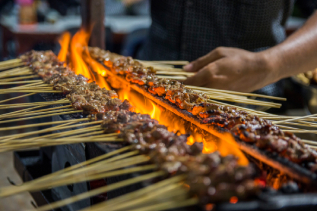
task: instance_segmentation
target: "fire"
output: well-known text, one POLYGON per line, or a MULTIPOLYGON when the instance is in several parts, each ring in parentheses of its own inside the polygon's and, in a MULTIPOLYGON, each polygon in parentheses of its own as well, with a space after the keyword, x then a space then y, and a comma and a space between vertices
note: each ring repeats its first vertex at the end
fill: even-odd
POLYGON ((85 31, 84 29, 80 29, 73 37, 71 40, 70 52, 71 62, 71 66, 75 72, 77 74, 81 74, 87 78, 91 79, 94 77, 93 76, 89 70, 88 66, 86 64, 83 59, 83 53, 86 46, 88 46, 89 36, 90 38, 90 33, 85 31))
POLYGON ((230 133, 225 133, 219 132, 215 130, 210 129, 208 132, 212 134, 212 136, 205 137, 200 131, 191 130, 191 128, 186 128, 184 122, 185 121, 171 112, 163 108, 147 98, 135 91, 131 89, 122 89, 118 91, 119 98, 122 100, 126 99, 137 109, 134 111, 145 114, 149 114, 152 118, 158 120, 160 124, 162 124, 168 127, 169 131, 176 132, 178 131, 183 134, 190 132, 191 135, 189 136, 187 144, 191 145, 196 142, 203 142, 204 144, 203 153, 211 153, 215 151, 219 151, 223 156, 232 155, 236 155, 239 159, 239 165, 248 165, 248 160, 240 150, 238 145, 233 137, 230 133))
MULTIPOLYGON (((160 124, 166 125, 171 132, 178 132, 182 134, 190 133, 187 143, 190 145, 196 142, 203 142, 204 146, 203 153, 210 153, 215 151, 219 151, 224 156, 231 154, 235 155, 239 157, 239 164, 244 165, 248 165, 248 160, 240 150, 232 135, 229 133, 222 133, 212 129, 208 130, 208 133, 186 121, 178 116, 153 102, 129 87, 126 87, 116 90, 121 100, 127 100, 135 107, 135 111, 141 113, 150 115, 154 119, 158 120, 160 124)), ((70 66, 74 69, 76 74, 81 74, 90 79, 95 81, 100 87, 110 88, 104 76, 107 76, 107 71, 105 67, 90 57, 88 50, 88 42, 90 34, 82 29, 75 34, 71 40, 70 51, 70 57, 71 61, 70 66)), ((66 60, 68 45, 70 38, 68 34, 63 34, 61 41, 62 49, 59 55, 61 58, 66 60)), ((119 84, 119 86, 123 84, 119 84)))
POLYGON ((71 38, 71 34, 68 32, 63 33, 62 35, 58 41, 61 46, 61 49, 58 55, 58 60, 62 62, 66 62, 67 60, 67 55, 69 47, 70 40, 71 38))

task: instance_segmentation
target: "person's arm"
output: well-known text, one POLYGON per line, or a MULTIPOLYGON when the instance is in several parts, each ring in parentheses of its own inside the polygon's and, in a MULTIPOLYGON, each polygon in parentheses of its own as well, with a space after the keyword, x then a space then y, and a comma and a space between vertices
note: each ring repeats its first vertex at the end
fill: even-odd
POLYGON ((198 72, 194 76, 187 79, 184 83, 192 85, 247 92, 253 91, 286 77, 317 68, 317 11, 307 21, 304 26, 294 33, 283 42, 276 46, 264 51, 255 53, 236 48, 220 47, 206 55, 192 62, 183 68, 187 71, 198 72))

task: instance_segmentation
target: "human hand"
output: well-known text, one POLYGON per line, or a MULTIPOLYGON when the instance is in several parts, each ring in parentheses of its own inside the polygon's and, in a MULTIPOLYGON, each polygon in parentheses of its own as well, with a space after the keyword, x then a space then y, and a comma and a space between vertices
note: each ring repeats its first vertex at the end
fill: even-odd
POLYGON ((184 81, 185 84, 190 85, 237 91, 246 92, 250 92, 261 88, 280 79, 264 53, 255 53, 236 48, 220 47, 192 62, 184 67, 185 70, 191 72, 197 72, 195 75, 184 81))

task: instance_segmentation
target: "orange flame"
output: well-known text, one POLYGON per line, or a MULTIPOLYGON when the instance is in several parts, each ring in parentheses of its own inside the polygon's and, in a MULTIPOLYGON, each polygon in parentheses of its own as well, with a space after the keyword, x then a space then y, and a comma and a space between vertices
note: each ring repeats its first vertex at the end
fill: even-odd
MULTIPOLYGON (((248 161, 244 155, 240 150, 232 135, 229 133, 223 133, 210 129, 208 132, 212 134, 212 138, 206 137, 198 130, 197 131, 190 126, 190 129, 186 128, 185 124, 188 124, 181 118, 163 108, 145 97, 139 93, 129 88, 125 88, 117 91, 118 95, 121 100, 127 100, 135 107, 135 111, 144 114, 149 114, 152 118, 157 120, 162 124, 168 127, 169 131, 178 132, 185 134, 190 131, 191 135, 188 139, 188 144, 190 145, 196 142, 203 142, 204 146, 203 153, 210 153, 217 150, 224 156, 231 154, 235 155, 239 157, 239 164, 243 165, 247 165, 248 161)), ((106 69, 100 64, 90 57, 88 50, 88 42, 90 33, 82 29, 81 29, 72 37, 70 49, 71 66, 75 71, 76 74, 81 74, 90 79, 95 81, 100 87, 104 87, 107 89, 111 89, 104 77, 107 75, 106 69)), ((68 49, 67 38, 68 34, 64 34, 61 42, 62 48, 60 55, 64 58, 66 49, 68 49)))
POLYGON ((71 63, 72 68, 75 72, 77 74, 81 74, 87 78, 92 79, 93 77, 90 72, 88 67, 84 61, 83 58, 83 53, 86 46, 88 46, 89 36, 90 38, 90 33, 85 31, 84 29, 80 29, 73 37, 71 41, 70 51, 71 63))
POLYGON ((69 45, 71 37, 71 34, 68 32, 64 32, 66 33, 63 33, 61 37, 60 37, 58 41, 61 46, 61 49, 58 55, 58 60, 62 62, 66 62, 67 58, 67 54, 69 49, 69 45))
MULTIPOLYGON (((189 132, 185 127, 183 121, 180 117, 174 118, 171 117, 171 113, 169 113, 163 108, 147 98, 135 91, 130 89, 122 89, 118 91, 119 98, 122 100, 126 99, 135 107, 135 111, 141 113, 145 114, 149 114, 152 118, 158 120, 160 124, 162 124, 168 127, 169 131, 175 132, 178 131, 184 134, 189 132)), ((233 155, 239 157, 239 161, 238 161, 240 165, 248 165, 248 160, 240 150, 233 136, 229 133, 225 133, 219 132, 215 130, 210 129, 208 132, 212 134, 214 138, 204 138, 200 132, 190 131, 191 135, 188 139, 187 144, 191 145, 196 142, 203 142, 204 144, 203 153, 211 153, 218 150, 222 156, 233 155)))

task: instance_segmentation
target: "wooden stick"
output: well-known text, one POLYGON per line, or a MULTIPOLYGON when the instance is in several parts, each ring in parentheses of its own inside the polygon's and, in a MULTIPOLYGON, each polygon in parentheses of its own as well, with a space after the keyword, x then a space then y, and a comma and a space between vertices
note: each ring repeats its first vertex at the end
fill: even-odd
POLYGON ((45 83, 41 80, 29 80, 27 81, 20 81, 6 82, 0 82, 0 85, 4 85, 17 84, 27 84, 39 82, 45 83))
POLYGON ((22 89, 20 90, 16 89, 14 90, 9 90, 1 92, 0 93, 0 94, 15 93, 62 93, 62 91, 54 90, 37 90, 29 89, 31 90, 27 89, 22 89))
POLYGON ((311 145, 317 146, 317 141, 309 140, 301 139, 302 142, 306 144, 311 145))
MULTIPOLYGON (((3 91, 10 90, 14 90, 24 88, 22 89, 27 88, 34 88, 43 87, 43 85, 47 85, 42 82, 34 82, 36 83, 27 84, 13 87, 4 89, 0 89, 1 93, 3 91)), ((45 88, 47 88, 46 86, 45 88)), ((51 86, 50 88, 52 88, 51 86)))
POLYGON ((53 101, 40 102, 26 103, 10 104, 6 104, 0 105, 0 109, 5 108, 5 109, 12 108, 17 108, 30 107, 42 105, 46 105, 63 104, 69 103, 71 102, 67 99, 61 99, 63 100, 53 101))
POLYGON ((157 78, 164 78, 178 80, 185 80, 188 78, 184 76, 166 76, 158 75, 157 78))
POLYGON ((163 64, 178 65, 185 65, 190 63, 187 61, 171 61, 173 60, 169 61, 148 61, 140 60, 138 61, 144 62, 155 63, 159 64, 163 64))
POLYGON ((23 192, 28 191, 32 192, 35 191, 44 190, 50 188, 57 187, 61 183, 68 180, 69 178, 73 178, 76 175, 80 175, 82 176, 86 174, 86 176, 95 174, 108 172, 112 170, 123 168, 134 165, 143 163, 147 161, 146 156, 135 156, 131 158, 125 159, 122 163, 121 161, 113 162, 109 166, 104 164, 109 163, 108 160, 101 161, 97 163, 91 165, 84 168, 80 168, 72 171, 68 171, 62 174, 55 174, 54 177, 48 177, 44 180, 43 178, 33 180, 20 186, 11 187, 13 186, 5 187, 0 189, 0 197, 4 197, 23 192))
POLYGON ((153 65, 155 70, 156 70, 156 72, 164 71, 175 72, 183 72, 185 71, 181 68, 177 68, 171 67, 161 66, 153 65))
MULTIPOLYGON (((18 150, 31 148, 38 147, 54 146, 59 145, 63 145, 80 143, 99 142, 123 142, 124 140, 120 138, 110 137, 106 138, 96 139, 80 138, 56 139, 38 139, 34 142, 22 143, 15 143, 17 144, 11 143, 5 147, 1 145, 0 152, 16 151, 18 150)), ((17 142, 20 140, 13 140, 17 142)))
POLYGON ((184 87, 187 87, 193 89, 207 91, 205 92, 212 91, 226 93, 230 94, 239 95, 250 96, 264 98, 278 100, 282 101, 286 101, 288 99, 284 98, 271 96, 258 94, 252 93, 246 93, 234 91, 224 90, 215 89, 203 87, 200 87, 187 85, 184 87))
MULTIPOLYGON (((24 140, 27 141, 35 141, 39 139, 46 138, 54 138, 63 137, 69 135, 74 135, 82 133, 91 132, 89 131, 94 131, 101 128, 100 125, 96 125, 98 126, 86 127, 73 130, 70 130, 62 132, 57 133, 49 134, 43 136, 26 139, 24 140)), ((64 129, 66 129, 78 126, 79 127, 83 125, 74 125, 72 126, 68 126, 64 129)), ((89 123, 83 123, 86 125, 92 125, 91 122, 87 122, 89 123)), ((62 130, 65 128, 60 128, 60 126, 58 129, 62 130)), ((9 143, 10 143, 14 140, 10 139, 9 143)), ((105 137, 107 136, 102 136, 105 137)), ((116 135, 118 135, 117 133, 116 135)), ((111 136, 110 134, 109 136, 111 136)), ((99 138, 98 136, 97 138, 99 138)))
POLYGON ((299 117, 289 119, 285 120, 278 121, 274 121, 273 124, 279 124, 284 122, 288 122, 296 120, 303 119, 310 117, 316 117, 317 115, 317 114, 313 114, 311 115, 310 115, 299 117))
POLYGON ((14 64, 17 63, 21 63, 22 65, 22 60, 20 59, 10 59, 12 60, 8 60, 2 61, 0 62, 0 66, 1 66, 14 63, 14 64))
POLYGON ((29 107, 25 109, 18 110, 11 112, 5 113, 1 115, 0 114, 0 119, 4 117, 17 114, 27 112, 25 111, 30 111, 36 109, 44 107, 47 107, 47 105, 42 105, 44 106, 37 106, 29 107))
POLYGON ((30 71, 32 70, 28 67, 18 67, 11 69, 7 69, 3 71, 0 72, 0 76, 5 76, 15 74, 16 74, 21 72, 30 71))
MULTIPOLYGON (((0 143, 7 141, 8 137, 11 141, 13 137, 14 138, 19 138, 27 136, 32 135, 43 133, 56 131, 57 130, 61 130, 68 129, 81 126, 85 126, 94 124, 98 124, 101 123, 102 119, 101 121, 88 122, 79 124, 71 125, 68 124, 77 123, 74 121, 65 121, 67 122, 61 125, 58 125, 53 127, 40 130, 23 133, 11 135, 5 136, 1 138, 7 138, 4 140, 0 140, 0 143), (65 125, 67 124, 68 126, 65 125)), ((87 117, 86 120, 88 119, 87 117)), ((82 118, 81 120, 83 120, 82 118)))
POLYGON ((0 120, 6 119, 10 119, 16 117, 20 117, 37 116, 43 114, 53 114, 54 112, 58 113, 56 112, 63 112, 74 111, 74 109, 73 108, 70 108, 66 109, 59 109, 48 111, 38 112, 37 110, 29 112, 19 113, 8 116, 3 116, 5 117, 0 118, 0 120))
POLYGON ((23 184, 23 186, 32 185, 35 183, 39 183, 44 181, 44 182, 59 175, 62 175, 68 172, 72 172, 77 169, 81 168, 108 158, 127 151, 131 149, 133 147, 131 146, 128 146, 115 150, 106 154, 101 155, 83 162, 76 164, 58 171, 52 173, 41 177, 37 179, 36 179, 36 182, 34 182, 35 180, 33 180, 27 182, 23 184))
POLYGON ((212 99, 221 100, 230 102, 234 102, 238 103, 254 105, 265 106, 277 108, 280 108, 281 106, 281 104, 265 102, 253 100, 245 100, 235 99, 231 99, 219 97, 211 96, 207 96, 210 97, 212 99))
POLYGON ((162 171, 157 171, 159 172, 150 173, 145 175, 139 176, 135 178, 129 179, 112 184, 95 189, 92 190, 60 201, 56 202, 40 207, 39 207, 38 211, 42 211, 55 209, 59 207, 85 199, 102 193, 111 191, 123 187, 155 178, 161 176, 162 176, 166 173, 162 171))
POLYGON ((19 95, 21 96, 14 97, 0 101, 0 104, 6 102, 16 99, 17 99, 29 96, 36 94, 37 93, 28 93, 30 94, 19 95))
POLYGON ((185 72, 179 72, 163 71, 159 71, 155 73, 157 74, 155 75, 173 75, 171 76, 175 75, 173 76, 181 75, 190 77, 191 76, 195 75, 195 73, 185 72))
POLYGON ((100 203, 91 207, 87 208, 81 211, 87 211, 91 209, 95 210, 99 210, 101 208, 104 210, 110 209, 111 207, 116 205, 119 204, 128 202, 138 198, 144 195, 150 194, 156 190, 158 190, 162 188, 170 185, 184 180, 186 176, 182 175, 178 175, 161 181, 136 191, 117 197, 113 199, 107 200, 106 202, 100 203))
POLYGON ((297 130, 282 130, 285 132, 300 133, 308 133, 317 134, 317 130, 308 130, 301 129, 297 130))
POLYGON ((53 125, 66 123, 70 122, 75 123, 84 121, 88 120, 88 118, 84 118, 82 119, 65 120, 60 121, 56 121, 40 123, 31 124, 18 126, 6 127, 1 127, 0 130, 1 131, 14 130, 28 128, 33 127, 37 127, 49 125, 53 125))
POLYGON ((97 135, 101 134, 105 135, 104 134, 102 130, 100 131, 96 131, 80 134, 81 135, 76 134, 68 136, 66 137, 70 137, 75 138, 73 137, 80 138, 86 137, 93 138, 101 138, 97 135))
MULTIPOLYGON (((67 105, 65 106, 60 106, 51 108, 35 110, 31 111, 29 110, 40 107, 46 107, 44 106, 38 106, 33 108, 29 108, 20 110, 17 110, 21 112, 19 112, 15 111, 15 113, 11 112, 6 114, 0 115, 0 119, 7 118, 11 118, 15 116, 24 116, 37 115, 38 113, 42 113, 48 111, 52 111, 52 110, 56 112, 59 111, 63 110, 65 108, 69 108, 73 106, 71 105, 67 105), (26 114, 25 111, 28 111, 26 114)), ((75 110, 73 109, 68 109, 71 110, 75 110)))
POLYGON ((208 102, 209 102, 220 105, 229 106, 237 108, 240 110, 243 110, 249 112, 250 114, 261 115, 265 115, 270 116, 270 114, 260 111, 258 111, 242 107, 234 105, 232 105, 225 103, 213 100, 210 100, 209 98, 208 102))
POLYGON ((10 120, 0 121, 0 125, 1 124, 12 122, 15 122, 25 120, 27 120, 41 118, 60 115, 70 114, 84 112, 81 110, 77 110, 75 111, 70 111, 57 113, 42 115, 30 117, 22 118, 14 119, 10 120))
POLYGON ((170 184, 169 186, 165 186, 164 188, 157 189, 157 190, 150 193, 141 197, 136 198, 128 202, 117 204, 116 206, 112 206, 111 209, 114 210, 125 210, 135 208, 135 206, 138 206, 139 207, 145 203, 152 202, 154 202, 158 200, 162 200, 161 197, 167 194, 168 195, 170 196, 170 193, 176 190, 181 190, 182 194, 186 194, 187 191, 185 189, 181 189, 182 184, 178 183, 174 183, 176 184, 170 184))
POLYGON ((1 64, 0 66, 0 70, 4 70, 17 67, 24 65, 21 63, 9 63, 7 64, 1 64))
POLYGON ((11 78, 1 79, 0 82, 4 82, 17 81, 27 79, 34 78, 37 76, 32 75, 30 76, 20 76, 11 78))

